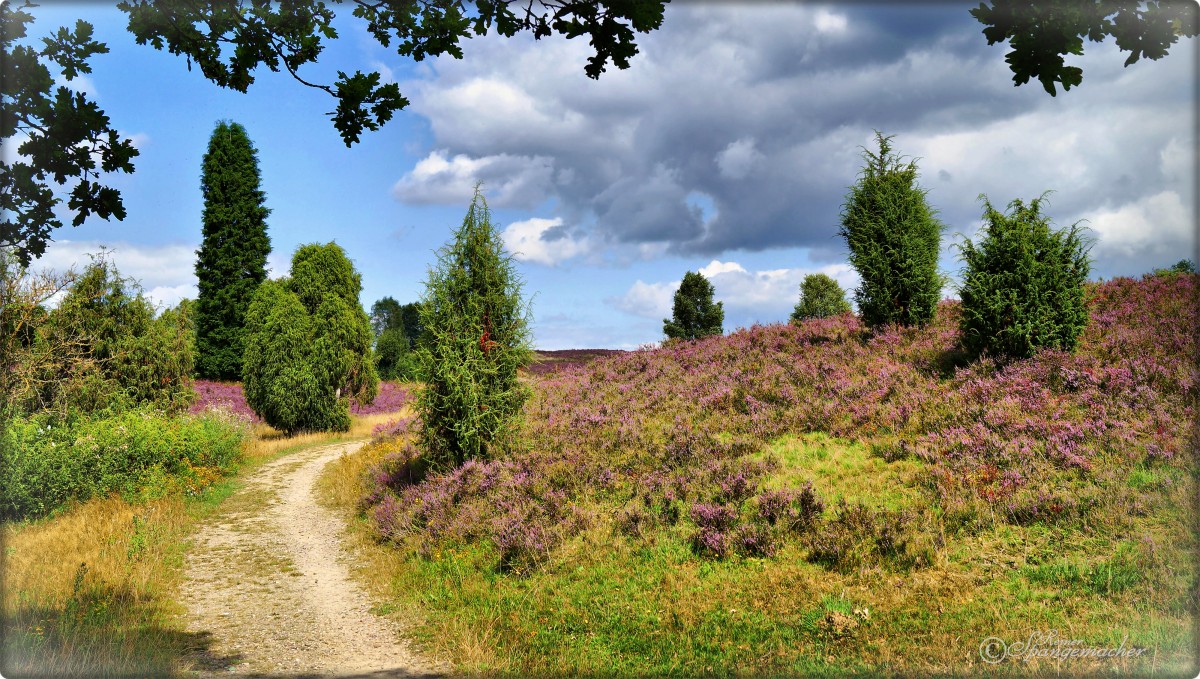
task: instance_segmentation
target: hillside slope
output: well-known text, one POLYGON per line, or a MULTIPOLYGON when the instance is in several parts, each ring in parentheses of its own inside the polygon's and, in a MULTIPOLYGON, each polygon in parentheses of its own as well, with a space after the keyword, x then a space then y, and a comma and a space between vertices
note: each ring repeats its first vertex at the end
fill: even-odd
MULTIPOLYGON (((1091 286, 1091 322, 1075 355, 1052 351, 1009 365, 965 358, 957 348, 956 303, 944 302, 930 327, 869 333, 852 317, 756 327, 721 337, 605 358, 542 377, 528 406, 525 430, 507 455, 425 478, 404 436, 381 439, 367 449, 377 464, 364 505, 377 532, 409 557, 397 576, 397 599, 422 604, 430 619, 428 634, 468 668, 521 672, 718 673, 722 672, 965 671, 982 666, 980 643, 989 636, 1016 642, 1037 631, 1069 630, 1073 641, 1097 647, 1132 645, 1152 650, 1154 668, 1194 668, 1196 440, 1200 277, 1179 275, 1115 280, 1091 286), (467 637, 492 639, 493 654, 456 655, 453 644, 467 637)), ((1058 668, 1067 671, 1147 670, 1136 658, 1058 668)), ((1048 660, 1017 665, 1046 671, 1048 660)))

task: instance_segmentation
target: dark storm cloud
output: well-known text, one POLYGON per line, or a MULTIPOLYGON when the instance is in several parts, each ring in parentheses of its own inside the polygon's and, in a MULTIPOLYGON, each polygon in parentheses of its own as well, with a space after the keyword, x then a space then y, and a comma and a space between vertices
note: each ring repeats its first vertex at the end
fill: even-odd
POLYGON ((588 49, 577 41, 478 40, 464 61, 436 60, 436 78, 407 84, 415 111, 428 117, 442 163, 426 162, 400 180, 397 192, 412 202, 443 200, 452 179, 459 188, 471 185, 472 172, 502 168, 514 177, 501 201, 517 207, 556 197, 556 214, 567 223, 589 226, 592 247, 657 246, 681 254, 705 255, 783 247, 807 247, 822 255, 841 256, 836 231, 840 206, 862 163, 860 147, 871 144, 873 129, 895 135, 900 152, 920 159, 923 181, 952 230, 972 231, 981 211, 976 196, 985 191, 998 206, 1055 188, 1054 204, 1063 216, 1098 218, 1137 206, 1175 215, 1170 197, 1149 201, 1166 187, 1190 207, 1192 170, 1164 160, 1168 144, 1192 144, 1187 103, 1163 103, 1163 91, 1187 80, 1189 53, 1126 72, 1115 49, 1088 45, 1084 87, 1052 100, 1035 85, 1014 89, 1001 46, 988 47, 966 4, 880 5, 850 3, 836 6, 762 4, 669 6, 663 29, 639 40, 642 51, 628 71, 611 71, 593 83, 579 73, 588 49), (699 193, 712 200, 712 214, 704 215, 689 199, 699 193), (444 160, 457 153, 464 158, 446 167, 444 160))

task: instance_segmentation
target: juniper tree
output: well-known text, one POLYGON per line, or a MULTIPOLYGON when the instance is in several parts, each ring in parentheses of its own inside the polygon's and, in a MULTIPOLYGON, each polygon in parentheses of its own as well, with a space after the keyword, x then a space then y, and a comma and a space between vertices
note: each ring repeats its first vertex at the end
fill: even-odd
POLYGON ((362 280, 341 248, 334 243, 302 245, 293 256, 290 277, 265 282, 257 289, 246 315, 246 345, 242 376, 247 404, 271 426, 291 434, 300 431, 346 431, 350 426, 348 398, 369 404, 377 394, 378 380, 372 360, 370 321, 358 301, 362 280))
POLYGON ((822 318, 850 312, 851 306, 845 297, 845 293, 837 282, 828 275, 821 273, 807 275, 803 281, 800 288, 801 296, 791 315, 791 321, 796 322, 812 318, 822 318))
POLYGON ((260 188, 260 176, 256 152, 244 128, 239 124, 222 121, 214 129, 202 164, 203 238, 195 266, 199 291, 196 303, 196 369, 199 376, 212 379, 235 380, 240 376, 244 344, 245 314, 255 290, 266 278, 266 260, 271 248, 267 233, 265 195, 260 188))
POLYGON ((505 252, 484 198, 477 188, 461 227, 455 231, 451 242, 439 250, 437 266, 430 271, 426 291, 419 308, 421 337, 417 347, 418 379, 425 384, 418 393, 417 408, 422 423, 421 440, 428 459, 436 467, 454 467, 468 459, 486 457, 504 436, 519 426, 521 409, 529 392, 518 380, 518 370, 529 363, 532 353, 529 345, 528 306, 521 297, 521 283, 509 254, 505 252))
POLYGON ((866 164, 843 204, 839 234, 848 242, 850 262, 860 274, 861 282, 854 292, 855 300, 864 322, 872 327, 893 323, 905 325, 923 325, 933 318, 941 294, 942 279, 937 269, 941 233, 944 228, 927 202, 927 192, 917 185, 918 171, 915 161, 905 162, 892 152, 891 137, 877 132, 878 154, 864 149, 863 154, 866 164))
POLYGON ((722 302, 713 302, 714 289, 710 282, 700 273, 690 271, 685 273, 680 285, 673 298, 673 315, 671 319, 664 319, 664 332, 667 338, 691 340, 706 336, 722 334, 724 314, 722 302))
POLYGON ((988 352, 1001 357, 1022 358, 1031 356, 1042 346, 1072 351, 1088 319, 1084 283, 1091 268, 1083 228, 1076 224, 1064 230, 1052 230, 1049 218, 1041 212, 1044 195, 1025 205, 1019 199, 1011 202, 1007 213, 1000 213, 983 195, 985 228, 983 237, 977 245, 968 239, 959 248, 966 264, 961 291, 961 326, 964 348, 973 353, 988 352))

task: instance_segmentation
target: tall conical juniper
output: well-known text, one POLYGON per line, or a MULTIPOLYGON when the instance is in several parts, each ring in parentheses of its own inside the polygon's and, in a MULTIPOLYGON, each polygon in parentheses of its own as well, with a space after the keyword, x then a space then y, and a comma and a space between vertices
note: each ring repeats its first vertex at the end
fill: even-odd
POLYGON ((529 390, 518 381, 518 369, 530 361, 528 307, 521 297, 521 282, 492 222, 488 206, 477 188, 466 217, 450 243, 439 251, 437 267, 431 270, 424 298, 419 307, 421 337, 417 343, 419 380, 424 384, 417 397, 417 408, 422 424, 421 440, 426 454, 433 467, 452 467, 472 458, 486 457, 505 435, 519 426, 522 407, 529 390))
POLYGON ((872 327, 895 323, 906 325, 923 325, 933 318, 941 294, 942 280, 937 268, 941 233, 944 228, 926 199, 926 191, 917 185, 918 171, 915 161, 907 162, 893 154, 889 136, 876 132, 879 153, 864 150, 865 165, 856 184, 852 186, 843 206, 840 234, 845 238, 850 252, 849 260, 860 275, 861 283, 853 294, 864 323, 872 327))
POLYGON ((244 345, 244 320, 251 297, 266 277, 266 260, 271 248, 265 221, 270 211, 265 206, 265 194, 260 188, 260 176, 256 151, 244 128, 238 123, 222 121, 214 129, 202 164, 203 224, 203 241, 197 253, 196 271, 199 291, 196 307, 197 358, 196 370, 199 377, 234 381, 240 378, 244 345))

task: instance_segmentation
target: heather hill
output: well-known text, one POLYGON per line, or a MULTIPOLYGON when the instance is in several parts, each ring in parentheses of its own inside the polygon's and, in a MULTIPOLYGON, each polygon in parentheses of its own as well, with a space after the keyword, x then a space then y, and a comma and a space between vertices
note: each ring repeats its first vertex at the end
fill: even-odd
MULTIPOLYGON (((1198 358, 1198 276, 1177 274, 1117 279, 1088 286, 1089 322, 1076 352, 1042 351, 1031 359, 1006 362, 967 357, 960 349, 957 302, 942 301, 930 326, 867 331, 853 315, 741 329, 729 335, 606 357, 537 378, 522 434, 497 455, 436 473, 425 468, 401 424, 377 439, 358 462, 343 461, 342 475, 373 460, 360 505, 377 535, 400 549, 387 571, 396 605, 416 605, 426 618, 425 638, 468 669, 531 672, 707 673, 843 671, 856 668, 886 673, 980 668, 979 643, 992 636, 1014 642, 1054 628, 1096 647, 1125 644, 1150 649, 1157 667, 1181 669, 1194 664, 1192 625, 1197 609, 1194 511, 1198 358)), ((1080 668, 1148 669, 1136 659, 1122 658, 1080 668)))
POLYGON ((599 358, 626 353, 622 350, 612 349, 573 349, 569 350, 535 350, 533 360, 530 365, 525 368, 528 373, 540 375, 550 373, 571 366, 582 365, 599 358))

